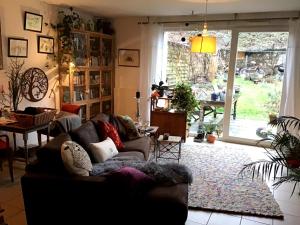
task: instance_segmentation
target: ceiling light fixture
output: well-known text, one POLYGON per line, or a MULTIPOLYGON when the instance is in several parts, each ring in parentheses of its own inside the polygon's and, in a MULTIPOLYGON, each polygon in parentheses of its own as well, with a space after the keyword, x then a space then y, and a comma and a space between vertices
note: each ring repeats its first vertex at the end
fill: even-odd
POLYGON ((208 0, 206 0, 206 5, 204 23, 202 34, 200 33, 196 36, 190 38, 191 48, 191 52, 198 53, 210 53, 215 54, 216 50, 216 37, 214 36, 209 36, 208 34, 206 18, 207 16, 207 4, 208 0))

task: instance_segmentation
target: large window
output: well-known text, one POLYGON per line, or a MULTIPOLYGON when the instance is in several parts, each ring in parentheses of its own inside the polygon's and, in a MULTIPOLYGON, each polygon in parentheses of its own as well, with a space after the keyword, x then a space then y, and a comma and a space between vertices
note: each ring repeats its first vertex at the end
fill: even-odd
POLYGON ((165 33, 165 48, 167 49, 165 71, 166 77, 166 81, 170 88, 174 87, 178 82, 188 82, 192 87, 199 102, 199 106, 196 111, 198 115, 194 117, 195 128, 191 133, 195 133, 201 124, 215 123, 219 125, 221 136, 223 130, 227 129, 226 136, 250 139, 258 139, 264 136, 266 132, 272 132, 271 128, 267 125, 273 114, 278 116, 282 86, 282 82, 284 74, 287 45, 288 36, 288 32, 237 32, 237 37, 233 38, 231 30, 212 30, 209 32, 217 37, 217 50, 216 54, 191 53, 190 48, 189 37, 195 35, 195 32, 183 31, 170 31, 165 33), (230 121, 224 123, 224 116, 226 96, 230 91, 230 96, 231 110, 228 112, 230 121), (231 45, 232 40, 235 40, 237 46, 236 59, 230 59, 231 45), (233 75, 228 75, 230 63, 235 63, 233 75), (223 123, 227 125, 223 128, 223 123))

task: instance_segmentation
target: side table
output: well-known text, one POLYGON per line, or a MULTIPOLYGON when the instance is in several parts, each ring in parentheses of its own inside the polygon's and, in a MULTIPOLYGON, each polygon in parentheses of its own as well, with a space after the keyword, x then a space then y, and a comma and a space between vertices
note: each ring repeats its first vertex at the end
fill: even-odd
POLYGON ((178 136, 169 136, 167 140, 165 140, 163 139, 163 135, 160 135, 157 140, 156 154, 156 162, 158 158, 169 159, 173 159, 178 160, 178 164, 181 157, 181 148, 182 138, 178 136))

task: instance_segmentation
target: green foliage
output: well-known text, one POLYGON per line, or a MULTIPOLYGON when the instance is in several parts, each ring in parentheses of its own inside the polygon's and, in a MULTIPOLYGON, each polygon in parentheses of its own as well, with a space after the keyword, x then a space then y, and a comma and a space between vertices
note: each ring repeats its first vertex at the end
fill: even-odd
POLYGON ((280 100, 281 96, 280 97, 281 91, 279 90, 275 89, 269 92, 268 93, 267 100, 265 106, 269 111, 270 114, 277 115, 279 111, 280 104, 280 100))
POLYGON ((212 120, 209 121, 211 122, 204 124, 203 125, 204 129, 207 133, 211 133, 215 132, 218 128, 218 125, 212 120))
POLYGON ((73 39, 72 34, 71 32, 73 28, 78 29, 80 28, 80 25, 82 21, 78 13, 74 12, 72 7, 70 7, 69 10, 69 12, 61 11, 58 12, 60 17, 62 17, 60 22, 57 26, 57 27, 60 31, 59 38, 61 45, 62 50, 63 48, 64 53, 67 53, 72 52, 73 48, 73 39))
POLYGON ((300 168, 291 163, 291 161, 298 163, 300 163, 300 140, 299 135, 300 125, 300 121, 298 118, 287 116, 281 116, 269 123, 273 126, 275 126, 278 128, 278 132, 276 134, 272 134, 268 137, 261 140, 258 142, 265 141, 270 141, 270 148, 266 148, 266 153, 269 159, 267 160, 261 160, 244 165, 244 166, 240 173, 243 175, 247 173, 251 173, 253 178, 261 176, 262 179, 264 180, 272 178, 278 180, 272 185, 276 188, 285 182, 294 182, 294 187, 291 194, 293 194, 297 185, 300 181, 300 168))
POLYGON ((187 112, 188 116, 189 116, 194 112, 195 108, 198 104, 198 103, 194 95, 193 94, 192 89, 190 85, 186 83, 178 83, 175 88, 174 91, 174 97, 171 102, 173 107, 177 110, 179 111, 183 111, 187 112))

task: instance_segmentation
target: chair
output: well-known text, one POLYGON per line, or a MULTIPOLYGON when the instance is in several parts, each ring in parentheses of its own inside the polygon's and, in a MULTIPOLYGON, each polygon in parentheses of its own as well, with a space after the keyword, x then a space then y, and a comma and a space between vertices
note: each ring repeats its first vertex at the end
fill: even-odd
POLYGON ((9 146, 9 137, 6 135, 0 135, 0 167, 2 171, 3 169, 2 164, 3 160, 8 160, 10 176, 11 177, 11 181, 14 182, 13 167, 13 152, 11 148, 9 146))

